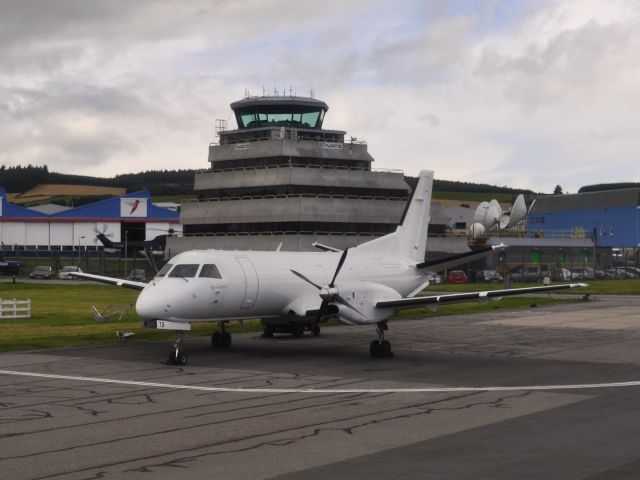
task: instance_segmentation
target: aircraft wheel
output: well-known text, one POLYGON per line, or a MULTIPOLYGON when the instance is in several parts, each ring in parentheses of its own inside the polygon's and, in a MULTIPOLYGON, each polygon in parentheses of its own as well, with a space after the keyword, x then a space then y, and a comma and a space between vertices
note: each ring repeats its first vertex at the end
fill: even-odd
POLYGON ((231 346, 232 340, 232 339, 231 335, 227 332, 221 332, 220 338, 219 347, 223 349, 227 349, 231 346))
POLYGON ((381 342, 380 347, 380 356, 383 357, 389 357, 393 356, 393 354, 391 350, 391 345, 389 341, 385 340, 381 342))
POLYGON ((175 350, 171 352, 169 356, 168 363, 172 365, 186 365, 187 361, 187 356, 185 352, 181 350, 175 351, 175 350))
POLYGON ((220 346, 221 336, 220 332, 216 331, 211 336, 211 342, 214 347, 218 347, 220 346))
POLYGON ((377 340, 373 340, 370 345, 370 353, 372 357, 377 358, 385 358, 392 357, 393 355, 390 342, 386 341, 386 340, 381 342, 377 340))
POLYGON ((304 326, 299 324, 294 324, 292 325, 291 326, 291 332, 293 337, 296 338, 301 338, 304 333, 304 326))
POLYGON ((320 326, 316 324, 311 327, 311 332, 313 336, 319 336, 320 334, 320 326))

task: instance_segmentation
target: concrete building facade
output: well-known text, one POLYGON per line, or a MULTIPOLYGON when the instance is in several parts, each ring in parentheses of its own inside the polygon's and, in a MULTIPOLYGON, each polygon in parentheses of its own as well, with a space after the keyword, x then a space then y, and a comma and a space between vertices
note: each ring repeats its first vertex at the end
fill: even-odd
POLYGON ((373 160, 365 143, 352 137, 345 140, 345 131, 323 130, 322 123, 329 106, 316 98, 286 97, 249 97, 231 104, 238 126, 236 130, 219 130, 219 143, 210 145, 209 154, 210 171, 197 174, 193 185, 199 201, 182 204, 181 222, 184 226, 184 238, 170 240, 168 247, 174 253, 195 248, 232 248, 252 250, 269 250, 279 247, 288 250, 313 250, 313 242, 328 243, 338 248, 352 246, 393 231, 401 218, 410 190, 401 171, 374 171, 371 167, 373 160))

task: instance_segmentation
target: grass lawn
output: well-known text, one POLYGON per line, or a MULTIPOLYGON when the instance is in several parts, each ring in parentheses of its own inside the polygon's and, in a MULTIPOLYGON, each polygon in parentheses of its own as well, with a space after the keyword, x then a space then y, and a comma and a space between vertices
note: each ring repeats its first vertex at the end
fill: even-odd
MULTIPOLYGON (((156 340, 172 341, 175 332, 140 328, 139 320, 133 308, 138 292, 127 289, 104 285, 92 285, 32 283, 18 283, 0 283, 0 298, 11 299, 32 299, 32 319, 0 320, 0 351, 5 351, 116 343, 116 330, 136 332, 135 341, 156 340), (92 319, 91 310, 92 304, 102 311, 109 305, 130 306, 131 314, 119 321, 97 322, 92 319)), ((431 317, 456 314, 477 313, 501 309, 528 308, 532 306, 573 301, 544 298, 513 297, 482 305, 476 302, 442 306, 434 313, 425 308, 401 311, 394 319, 431 317)), ((261 331, 259 320, 245 322, 243 329, 236 321, 229 324, 229 332, 250 331, 261 331)), ((187 335, 194 336, 208 335, 217 328, 214 324, 192 324, 192 331, 187 335)), ((441 285, 428 290, 474 290, 479 287, 497 288, 501 285, 465 285, 461 286, 441 285)))

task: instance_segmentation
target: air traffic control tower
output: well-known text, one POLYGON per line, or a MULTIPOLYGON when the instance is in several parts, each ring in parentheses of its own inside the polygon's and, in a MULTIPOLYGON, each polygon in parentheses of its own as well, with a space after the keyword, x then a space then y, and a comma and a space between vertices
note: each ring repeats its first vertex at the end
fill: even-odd
POLYGON ((245 97, 231 104, 238 126, 237 130, 227 130, 223 122, 218 121, 216 127, 219 143, 209 145, 210 170, 196 175, 193 187, 199 200, 182 204, 181 221, 184 227, 184 238, 172 239, 168 246, 173 254, 184 250, 207 248, 249 250, 275 250, 282 243, 282 250, 297 251, 314 250, 312 243, 317 242, 342 249, 394 231, 399 221, 410 192, 401 171, 373 171, 371 167, 373 160, 364 142, 352 137, 345 141, 345 131, 322 129, 324 117, 329 108, 325 102, 312 98, 293 96, 245 97))

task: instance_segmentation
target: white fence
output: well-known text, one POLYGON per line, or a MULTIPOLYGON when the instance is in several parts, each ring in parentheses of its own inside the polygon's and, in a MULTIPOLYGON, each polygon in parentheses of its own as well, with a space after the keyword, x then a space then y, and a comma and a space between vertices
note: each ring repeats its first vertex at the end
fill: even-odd
POLYGON ((29 299, 25 300, 9 299, 0 299, 0 319, 31 318, 31 300, 29 299))

